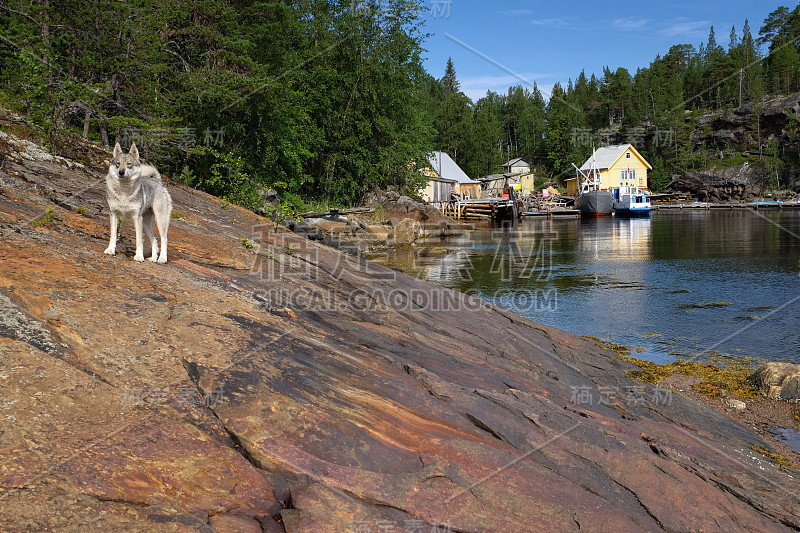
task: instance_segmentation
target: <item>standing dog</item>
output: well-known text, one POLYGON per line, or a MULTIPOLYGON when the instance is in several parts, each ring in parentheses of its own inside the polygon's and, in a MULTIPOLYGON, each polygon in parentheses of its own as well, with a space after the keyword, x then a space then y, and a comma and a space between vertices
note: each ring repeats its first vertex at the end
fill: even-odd
POLYGON ((140 262, 144 261, 142 237, 143 228, 150 241, 152 252, 151 261, 159 263, 167 263, 167 235, 172 209, 172 200, 162 182, 160 173, 154 167, 140 163, 138 150, 133 143, 128 154, 123 153, 119 143, 116 143, 111 164, 106 178, 107 198, 110 210, 110 243, 104 254, 115 255, 119 216, 133 218, 136 236, 136 253, 134 260, 140 262), (152 230, 154 219, 157 225, 161 241, 160 256, 158 245, 152 230))

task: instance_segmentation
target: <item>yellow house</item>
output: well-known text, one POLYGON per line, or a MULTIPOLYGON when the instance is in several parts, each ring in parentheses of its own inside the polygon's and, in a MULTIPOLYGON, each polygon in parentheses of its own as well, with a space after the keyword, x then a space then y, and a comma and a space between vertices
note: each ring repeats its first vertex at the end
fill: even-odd
MULTIPOLYGON (((608 191, 621 186, 634 185, 641 189, 647 189, 647 171, 653 168, 631 144, 616 145, 598 148, 587 160, 579 170, 586 175, 595 168, 600 174, 600 190, 608 191)), ((576 177, 565 180, 568 194, 577 194, 578 188, 576 177)))

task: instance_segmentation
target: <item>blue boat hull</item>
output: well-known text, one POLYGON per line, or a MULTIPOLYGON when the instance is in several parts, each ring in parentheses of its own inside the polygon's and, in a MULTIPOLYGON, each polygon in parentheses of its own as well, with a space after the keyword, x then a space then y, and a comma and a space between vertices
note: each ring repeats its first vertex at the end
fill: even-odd
POLYGON ((615 215, 621 217, 633 218, 636 217, 647 217, 650 215, 651 209, 650 207, 637 207, 633 208, 615 208, 615 215))

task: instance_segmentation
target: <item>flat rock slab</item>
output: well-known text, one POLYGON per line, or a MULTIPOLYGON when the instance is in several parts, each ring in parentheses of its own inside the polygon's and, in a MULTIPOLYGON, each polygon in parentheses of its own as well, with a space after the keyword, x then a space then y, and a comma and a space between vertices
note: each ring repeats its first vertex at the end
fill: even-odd
POLYGON ((191 189, 168 183, 176 209, 185 215, 172 221, 169 264, 132 262, 130 227, 123 226, 119 255, 104 256, 107 221, 100 185, 103 168, 70 169, 57 162, 10 161, 0 169, 0 420, 0 531, 464 531, 783 531, 800 528, 800 508, 795 471, 782 472, 770 458, 754 450, 770 448, 753 430, 679 394, 626 378, 633 366, 589 341, 282 231, 277 232, 262 218, 191 189), (50 208, 61 223, 33 225, 50 208), (65 206, 67 200, 95 215, 79 215, 65 206))

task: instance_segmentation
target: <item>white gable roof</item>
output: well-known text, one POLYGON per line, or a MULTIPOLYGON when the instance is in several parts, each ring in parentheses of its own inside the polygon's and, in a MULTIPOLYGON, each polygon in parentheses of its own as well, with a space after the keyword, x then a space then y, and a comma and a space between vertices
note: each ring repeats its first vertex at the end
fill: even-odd
POLYGON ((525 161, 521 158, 517 158, 510 160, 501 167, 505 167, 520 166, 526 167, 531 166, 525 161))
POLYGON ((435 150, 429 159, 431 166, 442 178, 454 180, 460 183, 466 183, 471 184, 480 182, 470 179, 450 157, 447 153, 435 150))
POLYGON ((626 151, 630 150, 634 153, 636 153, 631 144, 627 144, 615 145, 598 148, 587 160, 580 168, 580 170, 590 170, 594 162, 597 169, 602 171, 611 167, 626 151))

